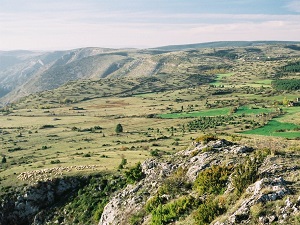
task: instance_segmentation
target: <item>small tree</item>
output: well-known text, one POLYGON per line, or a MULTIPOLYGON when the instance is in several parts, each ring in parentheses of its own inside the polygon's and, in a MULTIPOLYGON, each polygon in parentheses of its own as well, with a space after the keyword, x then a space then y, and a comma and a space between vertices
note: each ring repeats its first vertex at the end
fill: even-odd
POLYGON ((3 156, 2 161, 2 163, 6 163, 7 161, 5 156, 3 156))
POLYGON ((121 124, 117 124, 115 131, 117 133, 122 133, 123 131, 123 126, 121 124))

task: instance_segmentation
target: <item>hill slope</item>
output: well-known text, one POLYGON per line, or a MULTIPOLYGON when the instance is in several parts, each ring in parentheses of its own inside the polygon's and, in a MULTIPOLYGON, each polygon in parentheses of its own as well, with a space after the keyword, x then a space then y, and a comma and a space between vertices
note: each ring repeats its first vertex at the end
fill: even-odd
POLYGON ((246 57, 250 59, 273 57, 277 55, 286 54, 293 52, 297 52, 297 48, 291 48, 299 42, 279 42, 275 41, 271 42, 262 41, 260 42, 217 42, 176 46, 169 46, 152 49, 139 50, 131 49, 114 49, 92 48, 85 48, 66 51, 46 52, 15 51, 11 52, 0 52, 0 104, 16 100, 21 97, 34 93, 46 90, 51 90, 73 80, 110 78, 127 77, 135 77, 159 75, 163 73, 171 75, 190 74, 200 74, 213 64, 218 68, 225 64, 230 67, 234 60, 240 59, 246 57))
POLYGON ((287 45, 299 44, 300 42, 294 41, 218 41, 216 42, 211 42, 194 44, 178 45, 163 46, 154 49, 173 51, 183 50, 205 48, 211 48, 230 47, 251 47, 263 45, 274 45, 278 44, 287 45))
MULTIPOLYGON (((258 222, 265 224, 270 224, 276 221, 286 224, 297 224, 299 220, 300 201, 299 196, 299 181, 296 177, 299 172, 299 167, 290 159, 274 154, 239 145, 223 140, 217 140, 206 144, 196 143, 189 148, 178 153, 174 156, 166 160, 150 159, 144 162, 141 167, 145 177, 140 181, 127 187, 115 195, 105 207, 98 225, 119 224, 173 224, 176 220, 176 224, 254 224, 258 222)), ((299 157, 294 155, 289 157, 299 157)))

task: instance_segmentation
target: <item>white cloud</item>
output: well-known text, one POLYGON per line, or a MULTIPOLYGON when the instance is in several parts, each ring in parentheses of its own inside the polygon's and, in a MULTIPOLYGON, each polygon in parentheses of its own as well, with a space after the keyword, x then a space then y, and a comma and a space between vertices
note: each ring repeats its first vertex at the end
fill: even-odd
POLYGON ((289 3, 288 3, 286 7, 291 11, 294 12, 300 13, 300 1, 298 0, 294 0, 292 1, 289 3))
POLYGON ((79 6, 75 6, 72 11, 61 11, 41 12, 37 11, 29 13, 18 13, 0 12, 0 49, 61 49, 83 47, 88 46, 111 47, 151 47, 174 44, 192 43, 223 40, 299 40, 300 26, 300 15, 275 15, 253 14, 161 14, 153 12, 143 13, 137 12, 133 13, 116 11, 114 12, 103 12, 88 10, 79 6))

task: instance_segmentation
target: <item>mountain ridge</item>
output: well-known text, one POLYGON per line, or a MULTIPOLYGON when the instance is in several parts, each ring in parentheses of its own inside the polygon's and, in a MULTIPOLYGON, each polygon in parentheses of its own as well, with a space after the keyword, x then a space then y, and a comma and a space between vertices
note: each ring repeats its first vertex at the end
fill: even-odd
MULTIPOLYGON (((128 77, 151 76, 166 73, 173 74, 178 73, 178 67, 182 73, 190 73, 188 67, 194 67, 193 73, 201 73, 202 69, 196 68, 197 59, 191 62, 190 58, 203 57, 203 62, 205 57, 225 62, 228 53, 235 57, 244 57, 238 52, 252 48, 262 53, 253 52, 253 57, 266 57, 268 53, 258 49, 264 46, 279 46, 283 49, 300 43, 300 42, 282 41, 226 41, 222 42, 210 42, 197 44, 173 46, 167 46, 149 49, 122 49, 102 48, 92 47, 61 51, 44 52, 34 51, 10 51, 0 52, 0 103, 2 105, 33 93, 57 88, 72 80, 128 77), (214 51, 222 53, 218 55, 214 55, 214 51)), ((296 52, 298 48, 294 48, 296 52)))

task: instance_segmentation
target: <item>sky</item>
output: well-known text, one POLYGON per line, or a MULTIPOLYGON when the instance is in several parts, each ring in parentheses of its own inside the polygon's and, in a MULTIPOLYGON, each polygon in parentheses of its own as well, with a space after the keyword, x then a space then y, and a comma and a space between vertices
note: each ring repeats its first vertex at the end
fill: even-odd
POLYGON ((0 0, 0 50, 14 50, 18 49, 29 50, 61 50, 85 47, 130 48, 145 48, 162 46, 220 41, 243 41, 266 40, 300 41, 300 0, 0 0))

